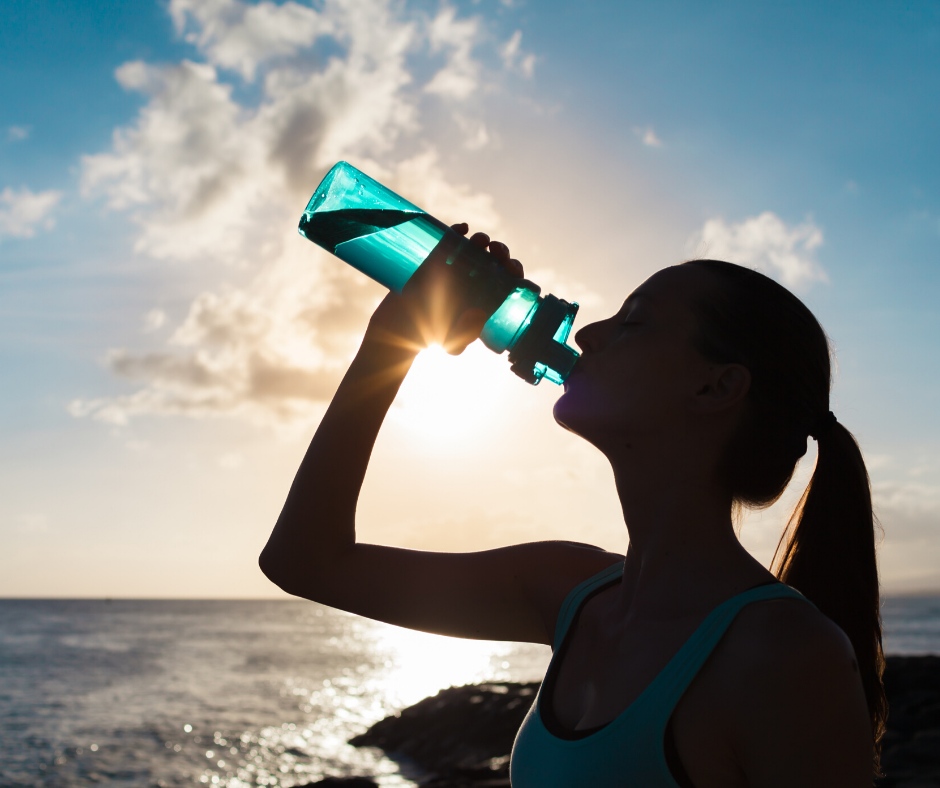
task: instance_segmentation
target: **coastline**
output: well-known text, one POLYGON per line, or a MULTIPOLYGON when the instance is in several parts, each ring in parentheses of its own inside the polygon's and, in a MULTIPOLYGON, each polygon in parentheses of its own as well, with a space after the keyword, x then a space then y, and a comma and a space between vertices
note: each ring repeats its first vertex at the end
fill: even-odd
MULTIPOLYGON (((402 765, 402 771, 425 788, 509 788, 509 757, 515 735, 536 695, 540 683, 496 682, 449 688, 373 725, 369 730, 349 741, 356 747, 376 746, 402 765)), ((882 777, 875 781, 877 788, 940 788, 940 656, 888 656, 884 679, 890 707, 886 733, 882 745, 882 777)), ((311 785, 368 788, 369 778, 332 778, 311 785)))

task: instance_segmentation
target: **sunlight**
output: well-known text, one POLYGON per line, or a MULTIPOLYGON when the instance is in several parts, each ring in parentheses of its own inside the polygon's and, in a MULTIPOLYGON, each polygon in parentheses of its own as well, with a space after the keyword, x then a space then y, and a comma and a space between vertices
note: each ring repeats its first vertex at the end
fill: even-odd
POLYGON ((387 696, 393 704, 411 705, 448 687, 487 681, 507 680, 511 677, 499 659, 513 650, 510 643, 453 638, 389 626, 378 630, 374 650, 377 655, 385 656, 389 670, 385 679, 387 696))
POLYGON ((497 406, 507 379, 513 382, 505 358, 496 355, 476 341, 461 356, 450 356, 439 345, 432 345, 419 354, 400 391, 395 405, 390 413, 390 418, 427 442, 449 441, 457 439, 464 441, 492 427, 500 411, 497 406))

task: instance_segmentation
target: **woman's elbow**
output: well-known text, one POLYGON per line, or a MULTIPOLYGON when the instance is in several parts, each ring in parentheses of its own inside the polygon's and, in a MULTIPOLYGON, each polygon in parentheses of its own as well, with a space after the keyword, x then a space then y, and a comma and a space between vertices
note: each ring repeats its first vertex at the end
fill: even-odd
POLYGON ((301 559, 297 552, 286 555, 281 552, 276 552, 268 546, 259 555, 259 568, 268 579, 286 593, 314 601, 321 601, 324 590, 328 585, 327 573, 322 564, 307 558, 301 559))
POLYGON ((264 575, 273 583, 288 593, 295 593, 288 587, 294 585, 290 568, 287 562, 272 549, 269 543, 259 555, 259 567, 264 575))

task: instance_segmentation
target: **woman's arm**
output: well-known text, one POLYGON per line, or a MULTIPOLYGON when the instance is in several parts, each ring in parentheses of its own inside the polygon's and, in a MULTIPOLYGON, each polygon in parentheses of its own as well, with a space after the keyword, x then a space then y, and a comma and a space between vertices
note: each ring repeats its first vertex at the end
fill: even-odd
MULTIPOLYGON (((437 553, 357 543, 355 529, 356 505, 373 447, 385 416, 428 331, 429 309, 419 295, 408 299, 390 293, 373 316, 360 349, 338 389, 299 468, 278 521, 259 560, 263 572, 286 592, 374 619, 425 631, 464 637, 550 643, 558 609, 571 587, 620 558, 593 547, 563 542, 534 543, 474 553, 437 553)), ((468 311, 460 316, 446 316, 434 339, 447 334, 449 352, 458 353, 479 335, 486 316, 468 311)), ((490 248, 513 273, 523 273, 504 245, 493 243, 490 248)), ((490 239, 479 233, 472 240, 485 246, 490 239)))

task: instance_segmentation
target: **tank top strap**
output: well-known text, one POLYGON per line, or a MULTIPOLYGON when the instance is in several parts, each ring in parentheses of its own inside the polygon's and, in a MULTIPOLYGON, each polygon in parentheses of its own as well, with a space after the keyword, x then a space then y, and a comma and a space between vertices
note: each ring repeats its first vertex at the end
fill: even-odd
POLYGON ((553 652, 559 647, 579 608, 586 597, 606 584, 611 583, 622 577, 624 567, 623 560, 603 570, 579 584, 569 593, 562 604, 557 618, 552 648, 553 652))
POLYGON ((714 609, 706 618, 647 689, 655 698, 647 697, 652 712, 662 718, 657 721, 665 725, 676 705, 738 614, 748 604, 761 601, 786 598, 797 599, 814 604, 795 589, 783 583, 779 582, 753 588, 729 599, 714 609))

